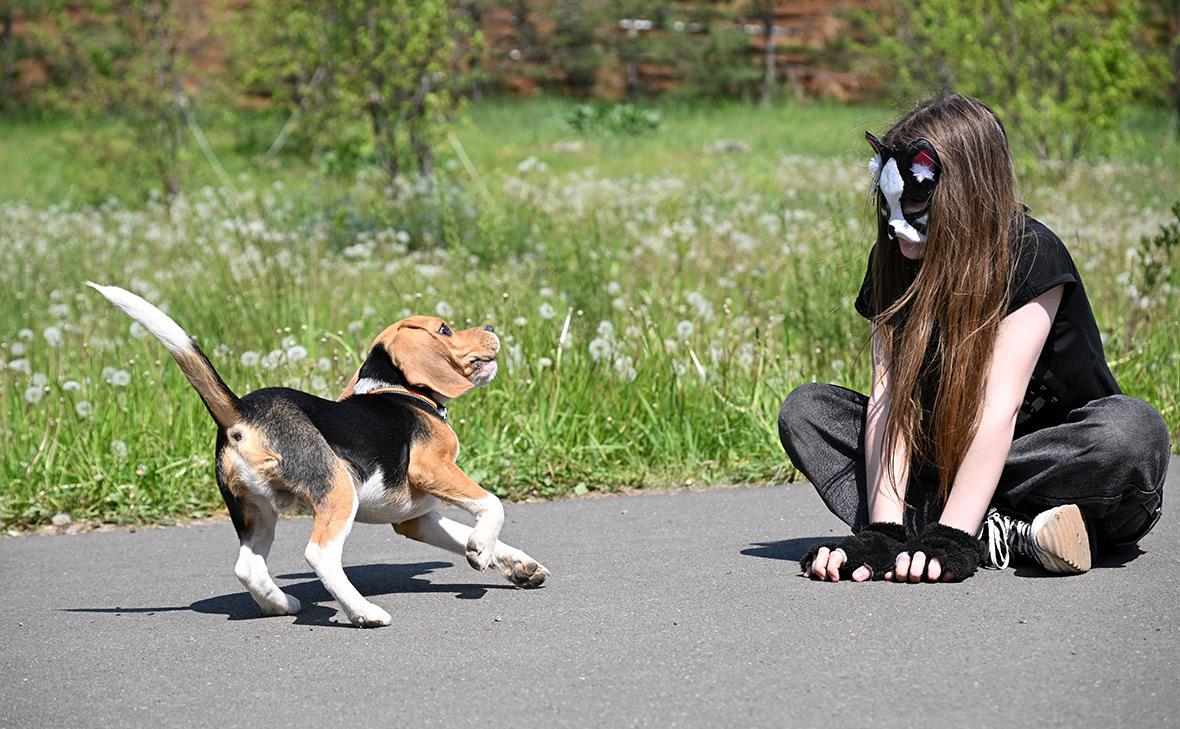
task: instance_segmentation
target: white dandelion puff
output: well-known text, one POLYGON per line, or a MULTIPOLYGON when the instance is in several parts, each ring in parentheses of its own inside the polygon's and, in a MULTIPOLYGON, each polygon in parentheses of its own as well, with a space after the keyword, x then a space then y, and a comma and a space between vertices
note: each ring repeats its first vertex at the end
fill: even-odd
POLYGON ((63 334, 61 329, 55 326, 51 326, 43 329, 43 337, 49 346, 55 348, 60 346, 63 340, 63 334))
POLYGON ((117 460, 121 460, 127 457, 128 451, 128 447, 126 443, 121 440, 116 439, 111 441, 110 450, 117 460))
POLYGON ((439 301, 435 308, 436 314, 440 317, 447 319, 453 316, 454 311, 451 305, 445 301, 439 301))
POLYGON ((609 358, 612 352, 612 346, 610 341, 602 337, 598 337, 590 341, 588 349, 592 360, 598 361, 604 358, 609 358))
POLYGON ((308 353, 305 347, 299 345, 289 346, 286 352, 287 359, 291 362, 300 362, 307 358, 308 353))
POLYGON ((42 373, 34 373, 30 378, 30 384, 39 387, 44 387, 48 382, 48 377, 42 373))
POLYGON ((25 390, 24 395, 25 401, 31 404, 35 404, 40 402, 44 394, 44 388, 39 386, 30 386, 25 390))
POLYGON ((546 369, 552 366, 553 362, 552 358, 546 357, 542 357, 538 359, 538 367, 541 369, 546 369))
POLYGON ((544 319, 548 320, 553 319, 556 315, 556 311, 552 305, 547 302, 541 304, 539 311, 540 316, 544 319))
POLYGON ((323 372, 329 372, 332 368, 332 364, 330 359, 326 357, 320 357, 317 361, 316 366, 318 371, 323 372))
POLYGON ((93 406, 89 401, 83 400, 75 403, 75 412, 80 419, 88 418, 93 413, 93 406))
POLYGON ((246 351, 241 354, 240 359, 241 364, 246 367, 256 367, 260 362, 261 357, 258 352, 252 351, 246 351))
POLYGON ((62 383, 62 389, 67 392, 77 392, 81 391, 82 387, 81 383, 71 379, 66 381, 62 383))
POLYGON ((34 333, 31 329, 23 328, 18 331, 18 336, 21 340, 30 341, 35 337, 34 333))
POLYGON ((149 336, 150 333, 137 321, 133 321, 130 325, 129 332, 132 337, 136 339, 143 339, 149 336))
POLYGON ((120 387, 124 387, 130 384, 131 376, 129 372, 120 369, 114 371, 110 376, 108 383, 114 386, 120 387))
POLYGON ((20 342, 13 342, 10 346, 10 352, 13 356, 20 357, 24 355, 26 351, 26 348, 24 344, 20 342))
POLYGON ((689 320, 681 320, 676 326, 676 332, 678 337, 683 340, 688 338, 693 334, 694 326, 689 320))

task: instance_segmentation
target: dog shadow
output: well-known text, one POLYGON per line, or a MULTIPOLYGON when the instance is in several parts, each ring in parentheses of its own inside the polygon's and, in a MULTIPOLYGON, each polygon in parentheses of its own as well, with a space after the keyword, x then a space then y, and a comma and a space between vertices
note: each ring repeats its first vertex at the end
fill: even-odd
POLYGON ((742 555, 768 559, 799 562, 811 546, 817 542, 828 541, 832 537, 816 536, 814 537, 805 537, 769 542, 752 543, 748 548, 741 550, 742 555))
MULTIPOLYGON (((493 589, 516 589, 509 584, 434 583, 422 578, 436 570, 455 566, 447 562, 422 562, 411 564, 376 564, 345 566, 344 570, 351 583, 365 597, 407 593, 454 593, 455 599, 478 600, 493 589)), ((127 615, 185 611, 224 616, 231 621, 246 620, 264 617, 258 606, 246 591, 239 591, 196 601, 188 606, 143 607, 61 608, 61 612, 95 613, 127 615)), ((353 627, 344 617, 334 620, 338 613, 334 599, 312 571, 276 575, 275 580, 304 580, 291 584, 279 584, 282 590, 302 602, 302 610, 295 616, 294 624, 324 627, 353 627)))

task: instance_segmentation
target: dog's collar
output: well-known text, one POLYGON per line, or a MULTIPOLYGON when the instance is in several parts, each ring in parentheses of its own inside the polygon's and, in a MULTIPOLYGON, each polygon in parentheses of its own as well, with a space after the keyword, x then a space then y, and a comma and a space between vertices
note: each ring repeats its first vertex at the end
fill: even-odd
POLYGON ((439 404, 432 398, 425 394, 410 388, 399 385, 389 385, 367 390, 360 395, 389 394, 401 395, 415 399, 427 405, 445 422, 449 419, 445 406, 439 404))

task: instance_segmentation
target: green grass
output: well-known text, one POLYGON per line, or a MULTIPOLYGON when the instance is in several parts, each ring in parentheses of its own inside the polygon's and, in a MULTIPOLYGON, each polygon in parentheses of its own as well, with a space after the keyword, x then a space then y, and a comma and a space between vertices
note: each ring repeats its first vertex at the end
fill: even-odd
MULTIPOLYGON (((211 464, 214 428, 199 401, 157 341, 135 335, 127 318, 81 284, 87 279, 123 285, 164 306, 200 343, 237 393, 281 383, 332 397, 352 372, 369 338, 408 312, 446 312, 457 323, 492 321, 504 336, 503 373, 488 388, 466 395, 449 409, 463 445, 462 466, 477 480, 504 497, 547 496, 633 486, 786 479, 792 476, 777 440, 775 419, 781 399, 799 382, 829 380, 865 389, 867 325, 851 309, 868 246, 863 129, 884 130, 893 114, 888 108, 816 105, 769 108, 667 106, 659 131, 635 137, 576 137, 564 124, 570 102, 476 103, 442 149, 439 186, 405 193, 395 206, 379 192, 371 169, 328 175, 294 153, 257 163, 284 120, 272 114, 244 113, 201 120, 234 189, 218 189, 212 168, 197 156, 191 160, 187 195, 172 207, 145 197, 151 180, 123 174, 117 164, 100 168, 76 146, 83 126, 69 120, 11 120, 0 142, 0 263, 0 522, 23 527, 43 523, 59 512, 95 520, 130 523, 206 514, 220 507, 211 464), (709 152, 712 142, 740 139, 748 151, 709 152)), ((1050 174, 1022 156, 1023 188, 1035 214, 1063 235, 1084 273, 1116 374, 1126 390, 1161 407, 1174 435, 1180 422, 1180 325, 1176 323, 1178 276, 1175 260, 1168 287, 1144 292, 1138 239, 1159 229, 1180 189, 1180 152, 1163 116, 1143 111, 1095 157, 1050 174)))

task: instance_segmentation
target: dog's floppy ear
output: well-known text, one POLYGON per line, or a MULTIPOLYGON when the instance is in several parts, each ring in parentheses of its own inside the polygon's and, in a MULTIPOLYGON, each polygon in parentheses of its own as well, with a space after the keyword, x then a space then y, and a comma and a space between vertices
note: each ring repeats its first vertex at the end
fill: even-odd
POLYGON ((399 328, 387 342, 386 348, 394 365, 401 370, 410 385, 428 389, 449 399, 457 398, 473 388, 473 384, 462 374, 450 348, 440 341, 437 335, 424 329, 412 326, 399 328))

